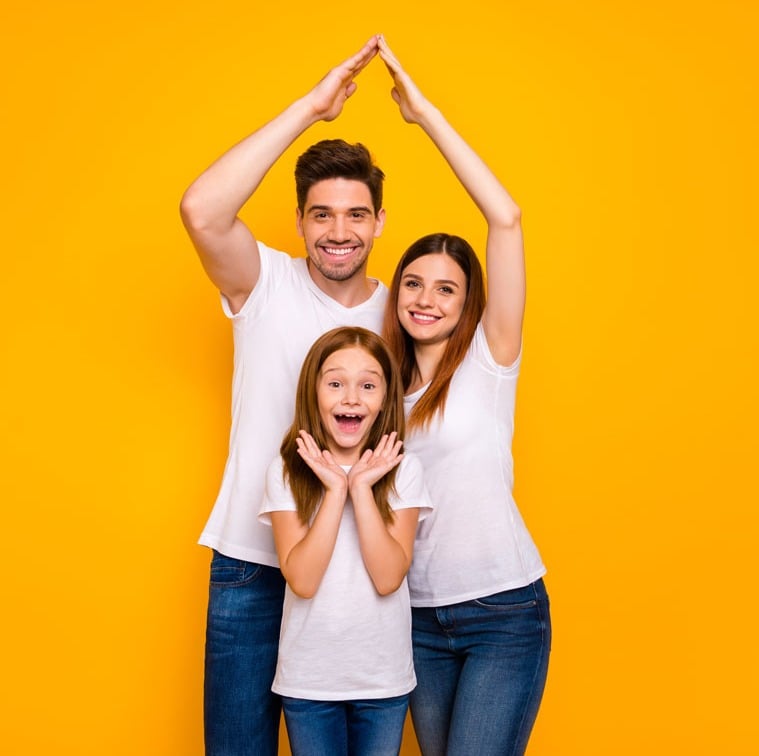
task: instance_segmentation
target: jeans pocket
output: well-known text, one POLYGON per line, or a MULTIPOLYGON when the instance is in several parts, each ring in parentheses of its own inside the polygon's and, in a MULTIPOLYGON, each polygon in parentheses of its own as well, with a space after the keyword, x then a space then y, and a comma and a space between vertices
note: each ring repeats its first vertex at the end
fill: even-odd
POLYGON ((256 579, 263 569, 261 565, 251 563, 224 555, 214 550, 210 571, 210 584, 214 586, 231 587, 244 585, 256 579))
POLYGON ((517 611, 535 608, 539 603, 532 586, 526 586, 526 587, 503 591, 473 600, 472 604, 479 607, 493 611, 517 611))

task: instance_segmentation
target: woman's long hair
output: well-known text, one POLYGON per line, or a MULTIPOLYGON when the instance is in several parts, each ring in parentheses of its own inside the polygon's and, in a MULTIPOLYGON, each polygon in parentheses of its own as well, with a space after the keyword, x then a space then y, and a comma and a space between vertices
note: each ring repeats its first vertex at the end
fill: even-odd
MULTIPOLYGON (((284 465, 284 476, 291 489, 301 521, 308 524, 323 496, 323 484, 298 453, 296 440, 301 429, 309 433, 320 449, 329 449, 329 439, 320 415, 317 400, 317 386, 323 364, 332 353, 345 348, 360 347, 377 360, 382 370, 386 386, 385 398, 381 409, 360 452, 376 447, 383 435, 396 431, 400 440, 405 435, 405 422, 403 408, 403 389, 398 368, 394 358, 387 346, 377 334, 361 327, 341 327, 327 332, 313 344, 303 363, 297 389, 294 422, 283 438, 280 450, 284 465)), ((376 504, 385 523, 392 522, 393 515, 389 502, 390 493, 395 493, 396 466, 372 486, 376 504)))
POLYGON ((446 348, 430 384, 411 412, 407 421, 409 429, 424 427, 429 424, 435 414, 444 410, 451 379, 467 353, 484 310, 486 298, 482 267, 471 245, 461 237, 442 233, 423 236, 408 248, 397 265, 391 285, 384 321, 383 336, 400 366, 404 390, 409 388, 416 366, 416 361, 413 340, 401 326, 397 314, 398 299, 403 274, 407 266, 416 260, 428 254, 445 254, 452 258, 464 272, 467 283, 466 297, 461 317, 450 337, 446 348))

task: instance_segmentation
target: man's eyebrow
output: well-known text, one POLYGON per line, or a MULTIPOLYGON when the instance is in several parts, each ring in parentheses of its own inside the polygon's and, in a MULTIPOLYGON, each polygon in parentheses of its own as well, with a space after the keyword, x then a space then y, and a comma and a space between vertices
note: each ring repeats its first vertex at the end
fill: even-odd
MULTIPOLYGON (((313 205, 306 208, 306 212, 310 213, 316 211, 332 211, 335 209, 331 206, 327 205, 313 205)), ((370 207, 366 206, 355 206, 347 209, 346 212, 350 213, 355 212, 360 212, 373 213, 373 211, 370 207)))

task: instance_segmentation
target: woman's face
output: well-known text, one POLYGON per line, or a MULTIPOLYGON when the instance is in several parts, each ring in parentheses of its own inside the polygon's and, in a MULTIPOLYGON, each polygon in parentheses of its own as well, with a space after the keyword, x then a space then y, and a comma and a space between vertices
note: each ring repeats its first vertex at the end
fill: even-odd
POLYGON ((463 270, 449 255, 442 253, 431 253, 418 258, 407 266, 401 275, 397 309, 397 315, 402 327, 417 344, 433 344, 447 341, 461 318, 467 294, 467 281, 463 270))

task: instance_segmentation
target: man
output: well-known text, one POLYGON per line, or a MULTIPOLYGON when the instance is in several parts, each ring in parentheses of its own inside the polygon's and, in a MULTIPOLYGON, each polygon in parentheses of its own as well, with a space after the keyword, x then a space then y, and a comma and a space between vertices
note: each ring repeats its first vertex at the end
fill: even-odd
POLYGON ((189 187, 181 202, 181 216, 208 275, 221 292, 224 311, 232 319, 234 338, 233 412, 229 454, 218 498, 199 543, 213 548, 206 642, 205 693, 205 735, 207 756, 264 756, 277 753, 280 703, 270 690, 275 668, 284 587, 270 529, 258 522, 266 468, 278 453, 283 434, 292 420, 296 382, 303 358, 316 337, 339 325, 360 325, 379 332, 387 293, 383 284, 366 276, 367 258, 383 226, 382 175, 364 147, 333 140, 317 143, 299 158, 296 168, 297 226, 309 259, 296 259, 260 244, 237 215, 277 159, 298 136, 316 122, 334 120, 356 88, 354 78, 377 53, 377 39, 372 37, 358 53, 336 67, 309 92, 260 129, 229 150, 189 187))

